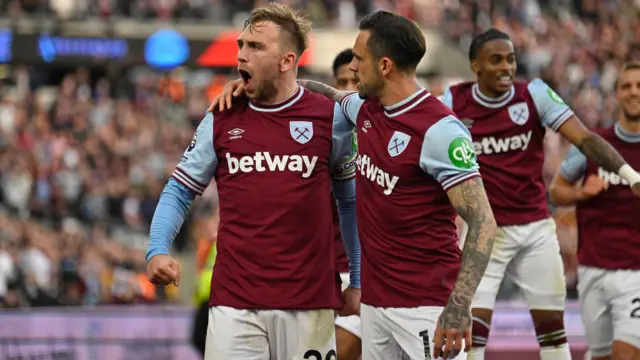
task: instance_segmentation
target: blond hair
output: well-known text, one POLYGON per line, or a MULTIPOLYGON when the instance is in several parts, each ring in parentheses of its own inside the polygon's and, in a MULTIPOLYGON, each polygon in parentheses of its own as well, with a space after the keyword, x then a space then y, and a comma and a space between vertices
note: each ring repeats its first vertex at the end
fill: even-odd
POLYGON ((614 90, 616 90, 617 91, 619 83, 619 79, 621 78, 624 73, 630 70, 640 70, 640 61, 632 60, 633 61, 628 61, 624 63, 618 74, 618 76, 614 84, 614 90))
POLYGON ((297 12, 284 4, 271 3, 264 7, 255 8, 250 14, 249 18, 245 21, 244 28, 248 27, 252 32, 260 23, 271 22, 278 26, 282 32, 286 33, 292 41, 297 55, 300 57, 309 45, 309 34, 312 28, 311 22, 297 12))

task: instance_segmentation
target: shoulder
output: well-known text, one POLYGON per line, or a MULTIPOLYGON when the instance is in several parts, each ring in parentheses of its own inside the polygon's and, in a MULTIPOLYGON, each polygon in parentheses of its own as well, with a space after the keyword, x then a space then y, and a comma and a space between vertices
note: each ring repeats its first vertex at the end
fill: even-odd
POLYGON ((241 96, 241 97, 233 99, 231 109, 227 109, 223 111, 219 111, 216 107, 211 113, 216 124, 217 125, 225 122, 238 116, 239 115, 244 113, 249 107, 249 100, 245 96, 241 96))
POLYGON ((454 89, 458 91, 463 90, 469 89, 477 82, 471 81, 468 81, 464 82, 460 82, 449 86, 449 89, 454 89))
POLYGON ((407 125, 411 127, 416 136, 423 137, 432 127, 441 127, 440 123, 443 122, 445 123, 453 120, 457 121, 457 117, 453 111, 437 97, 432 95, 423 101, 419 106, 419 111, 411 112, 408 117, 407 125))
POLYGON ((301 117, 305 117, 310 119, 322 121, 327 120, 330 124, 333 120, 337 109, 339 110, 339 105, 334 101, 320 94, 314 93, 303 88, 303 93, 300 99, 288 109, 288 112, 299 113, 301 117))
POLYGON ((474 82, 459 82, 461 83, 454 84, 448 87, 447 90, 453 95, 462 94, 468 91, 471 91, 472 86, 476 83, 474 82))
POLYGON ((423 122, 428 126, 431 126, 441 120, 450 116, 454 117, 456 116, 452 109, 451 109, 437 97, 432 95, 427 98, 421 105, 420 103, 421 110, 419 118, 423 122))
POLYGON ((528 92, 530 95, 534 96, 542 94, 549 96, 557 96, 553 91, 549 85, 543 80, 539 78, 535 78, 527 82, 518 82, 514 83, 514 87, 517 85, 517 90, 524 91, 528 92))
POLYGON ((310 104, 314 106, 323 106, 330 109, 333 109, 336 103, 334 100, 330 99, 323 95, 309 91, 303 88, 303 94, 300 102, 298 103, 305 104, 310 104))

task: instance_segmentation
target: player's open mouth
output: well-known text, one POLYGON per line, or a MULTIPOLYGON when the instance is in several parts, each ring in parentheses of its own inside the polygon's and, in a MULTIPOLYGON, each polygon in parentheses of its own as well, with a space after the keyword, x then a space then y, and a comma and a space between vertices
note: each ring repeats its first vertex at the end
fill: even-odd
POLYGON ((498 78, 498 85, 502 87, 508 87, 512 85, 512 77, 509 75, 503 75, 498 78))
POLYGON ((239 73, 245 85, 245 87, 248 86, 251 80, 251 76, 249 72, 245 70, 239 70, 239 73))

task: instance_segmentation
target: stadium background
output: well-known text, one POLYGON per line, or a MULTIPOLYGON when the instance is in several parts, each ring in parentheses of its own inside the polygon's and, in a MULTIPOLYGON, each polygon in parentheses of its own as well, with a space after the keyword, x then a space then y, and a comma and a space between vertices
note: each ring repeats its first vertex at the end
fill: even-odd
MULTIPOLYGON (((231 0, 0 0, 0 299, 0 359, 197 359, 188 344, 195 279, 209 243, 215 240, 217 195, 213 185, 196 203, 174 246, 182 265, 182 287, 155 290, 144 277, 144 252, 149 224, 160 193, 210 100, 235 73, 236 39, 248 11, 264 1, 231 0)), ((590 128, 611 126, 617 111, 611 91, 621 62, 640 55, 640 25, 637 1, 615 0, 290 0, 283 1, 305 11, 314 22, 312 45, 302 60, 301 77, 330 81, 331 61, 338 52, 352 45, 360 16, 381 8, 394 11, 418 21, 427 38, 427 54, 420 66, 421 82, 438 96, 448 84, 470 78, 466 54, 472 35, 492 25, 510 33, 517 48, 520 78, 540 77, 553 86, 590 128)), ((495 317, 489 348, 491 358, 537 359, 538 355, 533 330, 520 298, 508 283, 500 294, 503 304, 495 317)), ((564 256, 570 300, 566 321, 575 356, 585 352, 583 331, 575 304, 575 257, 564 256)), ((561 246, 570 254, 577 247, 573 209, 554 209, 561 246)), ((546 139, 545 180, 550 181, 568 148, 567 142, 550 132, 546 139)))

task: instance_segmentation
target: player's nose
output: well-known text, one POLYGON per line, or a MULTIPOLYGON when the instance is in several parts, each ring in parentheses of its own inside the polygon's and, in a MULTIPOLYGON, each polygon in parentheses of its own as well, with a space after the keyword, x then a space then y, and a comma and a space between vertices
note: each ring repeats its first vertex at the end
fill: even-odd
POLYGON ((237 59, 239 63, 245 63, 249 60, 248 59, 246 55, 246 51, 244 51, 242 47, 238 51, 237 55, 237 59))

